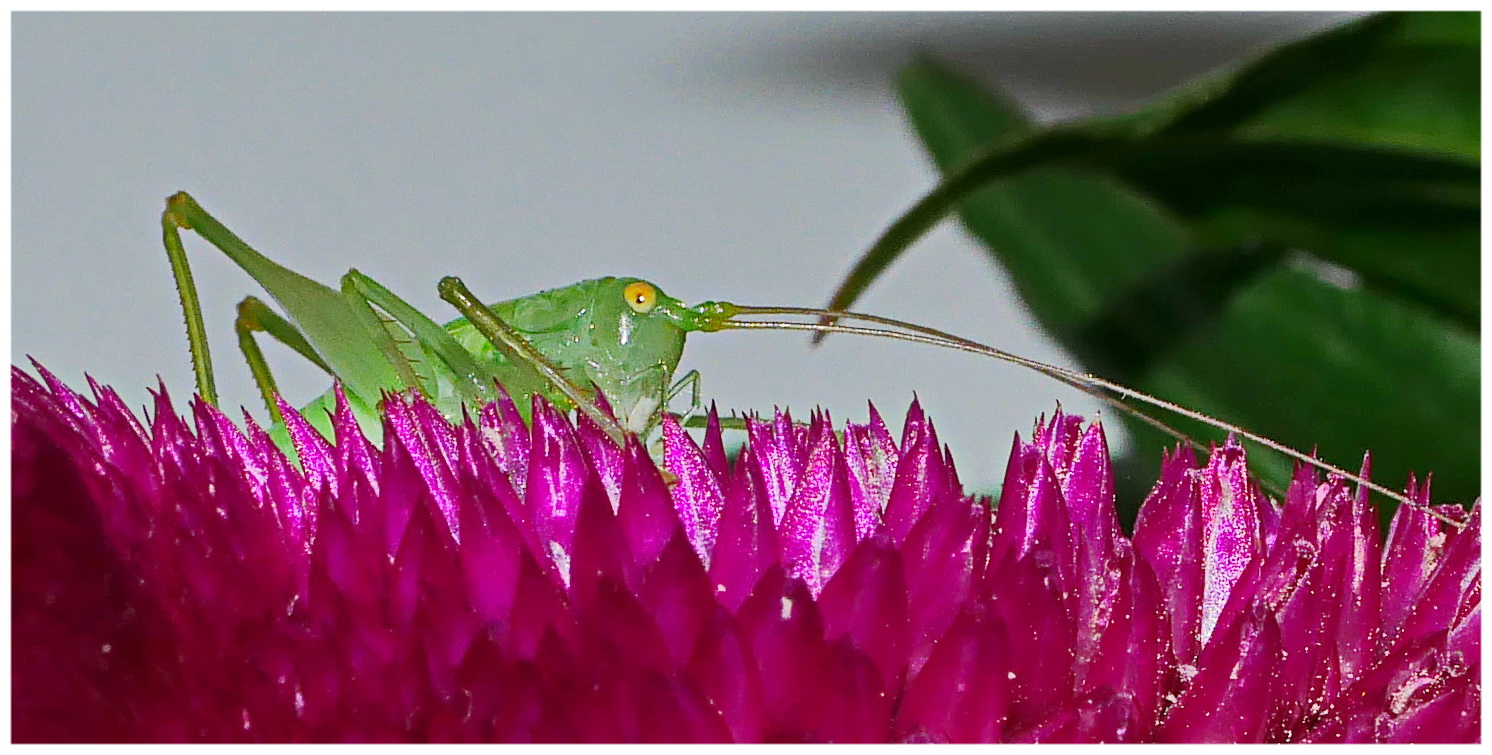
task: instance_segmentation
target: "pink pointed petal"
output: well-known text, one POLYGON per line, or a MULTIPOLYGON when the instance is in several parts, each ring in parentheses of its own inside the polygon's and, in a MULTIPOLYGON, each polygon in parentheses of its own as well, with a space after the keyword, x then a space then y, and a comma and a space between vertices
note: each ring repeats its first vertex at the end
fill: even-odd
POLYGON ((332 449, 323 436, 318 432, 290 405, 281 396, 276 396, 278 407, 285 421, 285 426, 303 468, 314 488, 332 484, 336 478, 332 449))
POLYGON ((779 569, 773 568, 763 577, 751 595, 742 605, 738 615, 741 629, 758 663, 768 721, 777 738, 793 742, 806 733, 806 717, 814 687, 796 681, 818 679, 823 672, 826 648, 824 644, 822 619, 811 594, 800 580, 786 578, 779 569))
POLYGON ((1047 460, 1059 477, 1065 479, 1071 467, 1083 433, 1081 416, 1065 414, 1059 406, 1050 423, 1039 422, 1033 437, 1033 444, 1041 455, 1047 460))
POLYGON ((1199 630, 1203 581, 1203 560, 1201 549, 1203 525, 1196 486, 1195 461, 1189 451, 1180 451, 1163 462, 1161 476, 1139 511, 1135 527, 1134 542, 1136 552, 1149 564, 1162 588, 1172 627, 1172 645, 1178 659, 1183 664, 1193 664, 1201 647, 1199 630))
POLYGON ((1396 719, 1386 737, 1386 741, 1397 743, 1481 743, 1481 690, 1474 674, 1458 678, 1442 695, 1396 719))
POLYGON ((1481 508, 1477 507, 1471 513, 1463 530, 1446 538, 1447 542, 1425 584, 1424 589, 1411 608, 1403 631, 1398 637, 1399 642, 1410 641, 1450 627, 1461 610, 1462 596, 1471 591, 1479 592, 1480 566, 1480 549, 1479 525, 1481 508))
POLYGON ((716 477, 717 483, 723 485, 724 480, 728 477, 730 470, 724 446, 722 430, 718 413, 713 401, 707 416, 707 421, 702 448, 702 452, 716 477))
POLYGON ((716 608, 705 621, 687 669, 688 678, 694 681, 716 709, 720 711, 736 742, 760 742, 765 740, 768 728, 763 690, 754 654, 733 616, 723 608, 716 608))
POLYGON ((1259 508, 1261 504, 1256 490, 1248 477, 1243 449, 1231 441, 1214 452, 1207 468, 1203 470, 1200 489, 1203 524, 1203 586, 1201 599, 1202 613, 1199 631, 1203 642, 1210 636, 1237 581, 1252 560, 1262 555, 1263 547, 1259 508))
POLYGON ((524 553, 521 557, 513 612, 507 619, 507 644, 513 657, 522 660, 536 659, 546 635, 557 639, 574 637, 578 632, 569 603, 557 581, 540 568, 535 559, 524 553))
POLYGON ((462 546, 459 553, 463 563, 462 575, 473 611, 482 622, 489 625, 504 623, 515 608, 519 575, 525 544, 503 509, 502 504, 493 497, 484 496, 474 503, 463 507, 461 515, 462 546))
POLYGON ((572 543, 582 488, 587 474, 583 454, 568 425, 547 402, 535 395, 533 402, 533 424, 530 443, 531 451, 525 496, 526 507, 530 513, 541 542, 561 565, 561 574, 566 570, 562 562, 567 561, 572 553, 572 543))
POLYGON ((681 667, 687 663, 694 649, 702 626, 716 606, 712 585, 696 554, 681 531, 676 528, 674 537, 657 560, 646 569, 638 594, 640 600, 659 628, 675 666, 681 667))
POLYGON ((881 676, 888 684, 899 685, 905 669, 908 627, 905 577, 898 552, 887 536, 878 536, 862 542, 828 583, 819 597, 819 604, 825 620, 825 637, 831 641, 845 635, 854 647, 864 652, 874 660, 881 676))
POLYGON ((671 415, 664 414, 663 421, 666 468, 678 481, 673 490, 674 505, 686 534, 707 565, 711 561, 715 546, 724 498, 714 474, 700 449, 671 415))
POLYGON ((1003 625, 980 612, 962 613, 939 641, 919 674, 911 681, 897 715, 895 727, 897 740, 905 742, 996 742, 1002 740, 1008 723, 1010 693, 1008 646, 1003 625))
POLYGON ((618 507, 624 473, 624 452, 583 412, 577 412, 576 433, 589 464, 596 472, 614 510, 618 507))
MULTIPOLYGON (((35 358, 28 357, 28 360, 41 377, 46 386, 47 394, 46 404, 62 411, 56 412, 57 416, 78 429, 83 429, 79 423, 92 415, 79 396, 66 386, 64 382, 38 362, 35 358)), ((23 394, 35 396, 44 393, 34 378, 13 364, 11 370, 13 400, 24 401, 23 394), (23 385, 26 390, 19 390, 23 385)))
POLYGON ((972 507, 945 505, 933 507, 908 535, 902 549, 908 591, 909 641, 908 673, 914 676, 928 657, 933 645, 963 608, 976 597, 980 585, 978 576, 983 567, 984 542, 989 538, 988 515, 972 507))
POLYGON ((523 484, 529 467, 530 443, 529 429, 509 394, 498 384, 498 400, 484 406, 479 415, 479 423, 483 436, 491 446, 499 467, 513 478, 515 487, 523 484))
POLYGON ((797 483, 797 474, 803 463, 794 450, 790 417, 786 431, 780 431, 781 421, 786 415, 779 413, 775 422, 769 423, 750 418, 746 419, 748 437, 754 463, 753 468, 760 479, 761 486, 772 511, 774 523, 780 521, 797 483))
POLYGON ((1270 691, 1272 663, 1280 654, 1279 632, 1273 618, 1244 618, 1219 627, 1217 635, 1199 659, 1199 670, 1178 702, 1170 709, 1158 734, 1159 740, 1170 742, 1214 742, 1247 743, 1264 741, 1267 719, 1273 696, 1270 691))
POLYGON ((267 434, 257 423, 246 417, 245 427, 250 447, 258 465, 264 470, 264 480, 261 495, 272 507, 282 527, 289 531, 292 537, 303 542, 309 542, 316 529, 316 512, 314 504, 314 496, 306 494, 301 475, 276 447, 267 434))
MULTIPOLYGON (((1059 557, 1075 563, 1076 558, 1069 517, 1059 484, 1052 468, 1036 447, 1022 444, 1017 436, 1007 469, 999 503, 996 508, 994 524, 995 537, 990 554, 990 570, 994 571, 1037 550, 1044 552, 1043 558, 1055 563, 1059 557)), ((1074 564, 1061 570, 1063 578, 1076 569, 1074 564)))
POLYGON ((1007 676, 1010 682, 1008 727, 1016 732, 1032 727, 1074 702, 1075 627, 1053 578, 1053 566, 1033 554, 1003 568, 995 577, 1000 583, 992 589, 989 604, 998 620, 1004 624, 1009 656, 1007 676))
POLYGON ((640 706, 640 741, 654 743, 727 743, 732 741, 731 731, 722 715, 702 692, 692 685, 653 672, 643 677, 640 687, 640 699, 646 702, 640 706))
POLYGON ((883 743, 890 733, 891 713, 894 701, 888 692, 875 663, 863 653, 853 647, 847 637, 827 644, 821 676, 816 681, 817 692, 806 697, 803 715, 806 741, 833 743, 883 743))
POLYGON ((1076 441, 1072 457, 1064 476, 1059 476, 1065 503, 1075 529, 1075 542, 1081 543, 1098 556, 1094 563, 1105 563, 1113 556, 1117 541, 1123 536, 1115 509, 1113 473, 1109 458, 1109 452, 1102 426, 1095 422, 1086 429, 1076 441))
POLYGON ((1032 558, 1053 571, 1052 577, 1062 592, 1069 611, 1075 614, 1080 610, 1080 599, 1086 594, 1090 600, 1097 600, 1098 587, 1082 584, 1078 577, 1081 557, 1074 535, 1074 528, 1053 467, 1040 455, 1038 447, 1032 446, 1018 449, 1020 456, 1016 472, 1007 471, 1007 482, 1014 483, 1003 490, 994 525, 998 534, 993 540, 987 570, 986 590, 995 589, 1000 585, 1000 573, 1016 561, 1032 558))
POLYGON ((1386 587, 1383 605, 1383 624, 1386 634, 1380 652, 1396 641, 1417 598, 1421 593, 1435 562, 1431 543, 1440 533, 1441 525, 1426 513, 1413 506, 1399 506, 1391 523, 1384 554, 1383 577, 1386 587))
MULTIPOLYGON (((1340 525, 1348 532, 1347 541, 1341 546, 1340 571, 1334 581, 1345 586, 1336 633, 1338 640, 1338 662, 1343 678, 1343 686, 1351 683, 1376 661, 1377 650, 1383 642, 1383 630, 1381 623, 1383 596, 1382 556, 1383 544, 1377 508, 1370 502, 1365 489, 1360 489, 1353 499, 1349 521, 1340 525)), ((1366 457, 1359 475, 1366 477, 1370 470, 1366 457)))
POLYGON ((657 559, 675 532, 682 532, 676 511, 667 487, 657 468, 639 442, 632 440, 627 445, 617 516, 627 540, 628 548, 636 564, 644 567, 657 559))
POLYGON ((766 496, 761 493, 752 470, 754 463, 749 448, 738 460, 732 479, 726 484, 725 507, 720 520, 720 537, 708 568, 711 581, 715 588, 717 600, 734 612, 755 587, 758 581, 769 568, 779 563, 779 541, 766 496))
POLYGON ((789 576, 802 579, 815 596, 820 592, 824 584, 840 566, 854 542, 854 521, 844 462, 831 433, 821 432, 810 453, 808 463, 799 476, 798 484, 781 520, 779 532, 783 560, 789 576))
POLYGON ((783 457, 789 461, 794 475, 804 467, 810 440, 807 428, 793 421, 790 411, 786 410, 774 411, 772 423, 773 435, 777 442, 782 447, 783 457))
POLYGON ((1171 632, 1159 585, 1146 562, 1136 557, 1121 561, 1121 581, 1096 653, 1084 681, 1084 688, 1091 690, 1111 690, 1131 701, 1135 710, 1149 714, 1131 722, 1121 740, 1106 739, 1102 741, 1152 741, 1154 712, 1161 710, 1164 695, 1177 681, 1176 663, 1171 646, 1171 632))
POLYGON ((641 582, 641 569, 637 567, 627 547, 625 536, 611 508, 610 501, 594 473, 582 485, 577 513, 575 534, 569 554, 569 593, 573 604, 582 608, 594 602, 602 584, 620 583, 634 590, 641 582))
POLYGON ((619 581, 604 576, 600 581, 588 605, 580 605, 579 634, 581 639, 580 658, 585 666, 592 667, 609 658, 631 670, 670 671, 672 663, 666 641, 656 622, 639 600, 619 581))
POLYGON ((433 502, 446 522, 454 531, 457 526, 457 512, 459 492, 444 449, 445 440, 433 431, 437 423, 448 430, 448 426, 418 394, 409 406, 399 399, 386 402, 386 416, 393 433, 387 441, 391 446, 398 442, 405 451, 404 457, 416 469, 434 498, 433 502))
POLYGON ((885 512, 885 524, 894 539, 899 542, 904 539, 928 509, 932 501, 945 491, 948 484, 946 473, 936 438, 915 400, 908 412, 895 479, 885 512))
MULTIPOLYGON (((337 404, 331 418, 340 469, 355 469, 360 472, 363 479, 376 487, 379 476, 376 465, 377 451, 361 430, 350 402, 339 384, 334 384, 333 389, 337 404)), ((339 475, 339 484, 351 476, 339 475)), ((340 487, 337 495, 341 495, 340 487)))
POLYGON ((881 417, 873 405, 869 405, 870 423, 864 426, 850 424, 845 427, 845 453, 855 514, 857 541, 865 539, 881 527, 885 511, 895 479, 898 450, 881 417))

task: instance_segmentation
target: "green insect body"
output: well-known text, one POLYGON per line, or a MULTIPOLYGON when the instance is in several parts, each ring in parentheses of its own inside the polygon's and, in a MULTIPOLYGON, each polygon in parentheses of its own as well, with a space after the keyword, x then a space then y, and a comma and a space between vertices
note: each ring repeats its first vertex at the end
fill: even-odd
MULTIPOLYGON (((1352 481, 1405 505, 1422 506, 1367 479, 1229 423, 1096 376, 1042 363, 924 326, 872 315, 801 307, 755 307, 715 301, 688 306, 639 278, 598 278, 485 306, 455 277, 441 279, 438 291, 462 316, 441 326, 371 279, 351 269, 336 290, 291 271, 255 251, 182 192, 169 198, 162 219, 164 242, 182 302, 199 396, 217 404, 208 343, 179 230, 192 229, 228 256, 260 284, 288 315, 288 321, 251 296, 240 303, 236 326, 240 346, 275 421, 270 434, 287 453, 294 453, 277 409, 275 384, 254 336, 261 331, 288 346, 338 379, 361 428, 372 438, 382 433, 378 404, 387 392, 419 390, 448 418, 459 419, 464 411, 497 399, 495 384, 502 384, 526 420, 532 395, 543 396, 562 410, 582 412, 620 445, 631 434, 647 440, 672 398, 690 389, 691 413, 699 407, 699 375, 693 371, 674 382, 687 333, 763 329, 836 332, 883 337, 960 350, 1020 365, 1069 385, 1205 451, 1203 445, 1126 402, 1135 401, 1211 425, 1352 481), (740 319, 765 315, 809 316, 818 322, 740 319), (881 327, 847 326, 840 320, 874 324, 881 327), (598 390, 612 411, 602 410, 598 390)), ((301 414, 328 438, 335 393, 329 391, 308 404, 301 414)), ((1439 520, 1458 524, 1437 511, 1428 511, 1439 520)))
MULTIPOLYGON (((440 326, 355 269, 344 276, 340 292, 283 267, 248 246, 209 215, 186 193, 171 196, 163 220, 164 238, 182 299, 200 395, 216 404, 210 356, 179 230, 188 227, 212 243, 256 280, 287 313, 287 321, 251 297, 240 304, 239 343, 276 422, 272 434, 284 449, 289 447, 274 399, 276 387, 252 334, 263 331, 296 350, 340 381, 349 404, 365 432, 375 437, 382 431, 377 406, 384 393, 412 389, 422 392, 447 418, 458 419, 465 408, 495 399, 494 382, 502 384, 527 419, 530 395, 540 394, 564 411, 581 410, 620 442, 628 432, 647 438, 671 397, 691 388, 692 409, 698 406, 698 374, 693 372, 674 383, 687 332, 715 330, 734 313, 731 305, 709 302, 691 308, 647 282, 634 278, 599 278, 489 305, 478 304, 457 278, 442 280, 441 293, 465 315, 440 326), (609 416, 596 406, 598 389, 614 412, 609 416)), ((301 414, 328 438, 334 393, 330 390, 307 405, 301 414)))
MULTIPOLYGON (((585 281, 486 306, 494 315, 513 328, 566 377, 579 386, 595 386, 585 391, 589 397, 598 389, 612 407, 622 428, 645 438, 653 428, 663 406, 673 394, 698 378, 693 372, 677 385, 672 381, 683 353, 686 330, 657 307, 683 309, 682 303, 667 297, 653 285, 639 279, 607 277, 585 281), (646 313, 628 305, 627 290, 651 290, 654 307, 646 313)), ((489 367, 527 420, 530 394, 539 393, 564 412, 577 408, 570 396, 544 381, 533 381, 521 357, 487 339, 466 317, 458 317, 441 327, 478 362, 489 367)), ((442 414, 454 420, 460 417, 466 400, 455 386, 457 379, 431 347, 411 340, 405 350, 430 400, 442 414)), ((330 413, 336 402, 331 389, 300 410, 322 433, 330 435, 330 413)), ((361 395, 347 397, 366 432, 379 433, 376 408, 361 395)))
MULTIPOLYGON (((518 330, 540 352, 546 356, 578 385, 594 385, 611 403, 623 428, 643 436, 651 428, 674 386, 673 378, 683 353, 686 332, 678 316, 669 316, 686 307, 648 283, 637 279, 608 277, 586 281, 489 306, 493 314, 518 330)), ((480 359, 504 364, 509 358, 463 317, 445 325, 461 346, 480 359)), ((561 393, 542 390, 549 399, 565 409, 573 408, 561 393)))

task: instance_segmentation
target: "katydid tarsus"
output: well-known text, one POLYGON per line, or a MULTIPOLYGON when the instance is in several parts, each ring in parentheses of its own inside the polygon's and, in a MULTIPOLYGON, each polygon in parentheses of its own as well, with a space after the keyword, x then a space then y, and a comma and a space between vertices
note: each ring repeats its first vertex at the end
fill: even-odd
MULTIPOLYGON (((693 411, 699 409, 699 373, 692 371, 674 381, 687 333, 761 329, 837 332, 897 339, 970 352, 1023 366, 1083 391, 1200 449, 1200 444, 1127 402, 1143 403, 1217 427, 1354 482, 1406 505, 1424 508, 1404 496, 1357 475, 1226 422, 1092 375, 1029 359, 927 327, 874 315, 800 307, 763 307, 709 301, 689 307, 649 282, 633 278, 599 278, 485 306, 455 276, 441 279, 438 292, 461 316, 442 326, 370 278, 350 269, 336 290, 291 271, 251 248, 183 192, 169 198, 162 219, 164 241, 184 310, 198 394, 208 403, 217 404, 209 347, 180 231, 189 228, 221 251, 257 281, 286 314, 282 317, 252 295, 241 302, 235 327, 239 343, 277 428, 282 426, 273 378, 253 334, 263 332, 316 364, 338 381, 360 425, 373 436, 382 431, 377 408, 385 392, 418 390, 446 417, 459 420, 463 410, 495 399, 499 382, 526 416, 531 396, 538 393, 564 411, 580 411, 620 445, 629 433, 646 439, 673 398, 688 390, 693 411), (774 315, 810 317, 810 321, 751 319, 774 315), (611 412, 595 397, 599 390, 611 412), (876 326, 844 325, 843 320, 876 326)), ((329 435, 334 394, 328 390, 300 412, 314 426, 329 435)), ((1456 525, 1451 519, 1429 509, 1435 517, 1456 525)))

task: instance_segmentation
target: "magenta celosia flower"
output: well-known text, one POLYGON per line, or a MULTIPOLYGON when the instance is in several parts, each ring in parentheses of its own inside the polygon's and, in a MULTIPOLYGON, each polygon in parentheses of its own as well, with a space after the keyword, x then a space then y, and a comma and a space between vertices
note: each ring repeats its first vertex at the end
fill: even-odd
POLYGON ((474 422, 453 426, 421 400, 388 401, 383 448, 368 443, 342 402, 331 444, 300 420, 289 426, 302 466, 289 463, 251 420, 246 434, 201 402, 184 423, 161 390, 147 428, 106 388, 87 401, 42 372, 46 385, 13 370, 13 735, 23 741, 1051 741, 1477 741, 1480 723, 1479 512, 1443 507, 1463 529, 1402 507, 1384 539, 1374 509, 1345 485, 1301 470, 1279 506, 1248 482, 1243 449, 1229 443, 1199 467, 1188 452, 1168 458, 1129 538, 1118 525, 1103 429, 1060 414, 1014 446, 998 504, 963 495, 951 458, 914 402, 898 443, 877 414, 836 434, 824 414, 798 425, 784 413, 749 424, 749 447, 729 463, 717 424, 699 447, 673 422, 664 423, 664 474, 637 443, 620 450, 583 419, 577 427, 540 402, 527 429, 509 401, 486 407, 474 422))

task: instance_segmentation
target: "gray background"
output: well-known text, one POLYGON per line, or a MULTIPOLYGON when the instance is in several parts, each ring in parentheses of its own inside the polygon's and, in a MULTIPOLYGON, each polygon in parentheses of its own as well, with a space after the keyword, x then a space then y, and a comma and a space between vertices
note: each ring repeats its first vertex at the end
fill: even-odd
MULTIPOLYGON (((1004 86, 1046 120, 1132 107, 1170 86, 1269 44, 1341 21, 1343 14, 1020 14, 660 14, 336 15, 20 14, 13 17, 13 363, 32 355, 76 387, 86 371, 141 406, 159 373, 181 401, 193 386, 181 317, 160 240, 159 213, 169 192, 186 189, 251 244, 292 268, 328 283, 354 265, 443 321, 449 312, 433 291, 439 276, 459 273, 483 298, 498 300, 605 274, 642 276, 684 299, 820 306, 860 251, 935 179, 895 102, 892 77, 916 50, 929 51, 1004 86)), ((1096 404, 1064 386, 1014 367, 922 347, 838 336, 814 351, 800 333, 727 333, 692 337, 683 364, 703 371, 705 394, 726 409, 827 406, 836 418, 863 421, 868 398, 897 426, 914 391, 921 397, 971 488, 998 483, 1012 435, 1055 404, 1091 413, 1096 404)), ((1072 365, 1033 325, 1001 274, 954 223, 946 223, 878 283, 857 308, 939 327, 1040 360, 1072 365)), ((225 404, 264 411, 233 343, 233 307, 255 284, 204 242, 188 236, 225 404)), ((325 389, 326 377, 285 350, 269 347, 283 390, 298 403, 325 389)))

